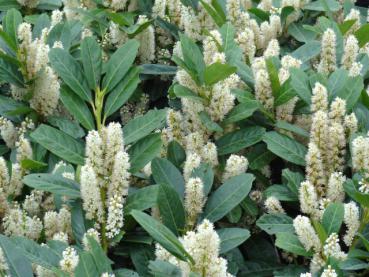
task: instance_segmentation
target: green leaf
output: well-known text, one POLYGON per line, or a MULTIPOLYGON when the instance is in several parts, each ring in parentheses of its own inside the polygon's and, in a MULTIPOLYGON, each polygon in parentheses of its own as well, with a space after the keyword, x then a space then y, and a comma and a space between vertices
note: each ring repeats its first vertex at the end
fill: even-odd
POLYGON ((186 35, 180 34, 181 48, 182 48, 183 58, 186 66, 190 72, 192 72, 191 76, 193 77, 196 83, 200 85, 203 84, 204 80, 205 63, 204 62, 202 53, 199 47, 188 37, 186 35))
POLYGON ((138 223, 164 248, 173 255, 179 259, 185 261, 190 260, 193 264, 193 259, 186 251, 183 247, 181 243, 171 231, 161 223, 150 216, 142 212, 136 210, 132 210, 131 214, 138 223))
POLYGON ((204 80, 206 85, 210 86, 216 84, 216 83, 225 79, 237 71, 237 68, 233 66, 227 64, 219 63, 221 62, 216 62, 206 67, 204 73, 204 80))
POLYGON ((65 133, 47 125, 41 124, 36 130, 31 133, 31 138, 49 151, 65 160, 74 164, 83 165, 84 163, 84 144, 65 133))
POLYGON ((156 129, 162 128, 165 122, 166 118, 166 110, 151 110, 145 114, 137 117, 130 121, 123 127, 124 141, 126 145, 130 144, 146 136, 156 129))
POLYGON ((216 141, 218 151, 218 155, 224 155, 237 152, 242 149, 246 148, 257 143, 257 142, 261 141, 265 133, 265 129, 258 126, 251 126, 253 127, 248 127, 240 129, 241 130, 234 131, 223 136, 216 141))
POLYGON ((222 132, 223 130, 216 122, 212 121, 212 120, 206 111, 203 111, 199 113, 199 118, 200 116, 201 121, 209 131, 218 132, 222 132))
POLYGON ((140 71, 139 67, 132 67, 125 76, 118 84, 109 94, 106 100, 104 108, 104 116, 107 117, 111 115, 123 106, 129 99, 135 91, 140 81, 139 77, 140 71))
POLYGON ((219 187, 215 192, 210 195, 203 213, 202 217, 214 222, 222 218, 228 213, 244 199, 248 194, 251 189, 252 183, 255 178, 252 174, 247 174, 245 173, 231 178, 219 187))
POLYGON ((328 92, 329 90, 329 100, 331 100, 335 98, 338 94, 345 86, 348 80, 349 79, 347 70, 343 69, 344 68, 340 68, 336 70, 329 76, 327 87, 328 92))
POLYGON ((30 170, 39 170, 44 168, 48 166, 48 164, 34 160, 30 159, 23 159, 21 162, 21 166, 23 169, 30 170))
POLYGON ((103 274, 105 272, 112 272, 111 264, 113 263, 113 262, 109 260, 101 246, 93 237, 89 236, 87 237, 88 241, 88 244, 90 249, 90 253, 91 253, 98 272, 99 274, 103 274))
POLYGON ((99 45, 93 37, 86 37, 81 43, 81 55, 82 63, 85 75, 90 89, 95 90, 100 84, 100 77, 102 70, 102 53, 101 49, 99 45))
POLYGON ((148 75, 175 75, 177 71, 177 67, 163 64, 142 64, 144 65, 140 65, 141 70, 141 74, 148 75))
POLYGON ((363 261, 362 260, 349 258, 339 263, 339 267, 341 270, 348 271, 356 271, 360 270, 367 269, 369 268, 369 263, 367 263, 363 261))
POLYGON ((173 140, 168 144, 167 151, 167 159, 177 167, 179 168, 186 158, 186 156, 185 152, 183 148, 177 141, 173 140))
POLYGON ((319 0, 311 2, 303 7, 303 9, 307 10, 318 11, 326 11, 328 6, 329 11, 336 12, 340 9, 340 5, 337 1, 333 0, 319 0))
POLYGON ((160 184, 159 187, 158 200, 157 204, 160 212, 160 216, 163 223, 166 226, 175 234, 178 236, 185 227, 185 211, 181 200, 179 195, 175 189, 171 185, 167 184, 160 184))
POLYGON ((173 89, 175 96, 181 98, 181 97, 185 98, 189 98, 190 100, 195 101, 201 103, 203 103, 205 100, 194 92, 188 88, 181 85, 176 84, 173 89))
POLYGON ((357 39, 358 39, 359 45, 361 47, 363 47, 368 41, 369 43, 369 23, 362 25, 354 34, 357 39))
POLYGON ((6 11, 13 8, 17 9, 21 9, 21 7, 19 3, 18 4, 17 0, 0 0, 0 11, 6 11))
POLYGON ((275 107, 279 106, 286 103, 290 100, 296 96, 296 93, 291 85, 291 78, 290 78, 284 82, 281 87, 275 99, 274 104, 275 107))
POLYGON ((310 104, 311 102, 311 94, 309 85, 309 81, 308 77, 304 71, 300 69, 296 68, 290 68, 291 80, 291 86, 295 91, 296 93, 305 103, 310 104))
POLYGON ((27 259, 31 263, 39 265, 48 269, 51 269, 59 267, 59 260, 60 260, 59 256, 50 249, 50 248, 42 246, 37 243, 36 242, 25 237, 12 237, 11 240, 27 259))
POLYGON ((293 223, 293 219, 290 217, 284 214, 264 214, 257 220, 256 225, 270 235, 272 235, 285 232, 286 233, 293 233, 294 231, 293 223))
POLYGON ((287 185, 291 192, 293 192, 298 198, 299 192, 299 188, 301 183, 304 179, 304 177, 301 173, 297 172, 294 172, 289 169, 284 169, 283 171, 282 169, 282 174, 283 180, 287 181, 287 185))
POLYGON ((325 209, 322 220, 322 224, 328 236, 333 233, 337 233, 338 234, 343 221, 344 215, 344 206, 340 203, 330 203, 326 209, 325 209))
POLYGON ((79 245, 82 245, 83 241, 84 233, 85 235, 86 231, 85 216, 82 204, 82 200, 76 200, 70 204, 71 208, 71 225, 74 239, 76 240, 79 245))
POLYGON ((156 261, 150 261, 148 266, 152 275, 152 276, 159 277, 179 277, 183 276, 181 270, 176 266, 166 261, 158 260, 154 260, 156 261))
POLYGON ((253 170, 257 170, 262 168, 270 163, 275 157, 275 155, 269 151, 268 150, 265 144, 261 143, 256 145, 251 149, 250 150, 246 155, 249 162, 249 168, 253 170))
POLYGON ((319 55, 321 51, 321 43, 318 41, 313 40, 308 42, 301 46, 291 53, 292 56, 297 59, 301 60, 303 64, 305 64, 313 58, 319 55))
POLYGON ((294 23, 293 23, 288 26, 288 33, 300 42, 304 42, 306 43, 310 41, 314 40, 317 35, 315 32, 305 29, 304 27, 298 24, 294 23))
POLYGON ((140 277, 137 273, 131 270, 127 269, 117 269, 119 270, 115 270, 114 273, 116 277, 140 277))
MULTIPOLYGON (((5 42, 6 46, 10 48, 13 52, 16 52, 17 50, 17 46, 15 42, 11 36, 6 32, 2 30, 0 30, 0 38, 5 42)), ((12 51, 8 51, 6 52, 10 52, 12 51)))
POLYGON ((199 0, 202 5, 207 12, 212 18, 219 28, 220 27, 226 22, 226 18, 222 16, 224 15, 223 14, 219 14, 218 12, 213 6, 202 0, 199 0))
POLYGON ((156 205, 157 203, 157 199, 159 191, 159 185, 151 185, 137 190, 132 193, 129 193, 125 204, 124 205, 124 212, 125 214, 129 214, 132 210, 138 210, 142 211, 150 208, 156 205))
POLYGON ((9 272, 10 276, 15 277, 33 277, 33 271, 30 263, 15 244, 11 242, 10 238, 0 234, 0 247, 1 247, 6 260, 7 264, 9 268, 9 272))
POLYGON ((84 127, 88 130, 94 130, 95 128, 94 118, 91 113, 86 103, 80 97, 73 93, 69 87, 63 85, 61 88, 60 98, 66 108, 81 124, 84 127))
POLYGON ((351 29, 351 28, 355 23, 357 20, 355 19, 351 19, 353 20, 346 20, 338 26, 343 36, 344 35, 351 29))
POLYGON ((268 149, 276 155, 292 163, 299 165, 305 165, 305 158, 307 151, 306 147, 303 145, 287 136, 278 133, 274 131, 265 134, 263 141, 267 144, 268 149))
POLYGON ((78 123, 75 122, 63 117, 53 116, 47 117, 47 121, 53 126, 58 128, 65 133, 77 139, 82 137, 85 136, 85 133, 78 123))
POLYGON ((273 58, 269 58, 265 60, 266 64, 266 65, 269 77, 271 84, 272 92, 274 97, 277 97, 279 94, 281 87, 279 80, 278 73, 278 71, 274 63, 273 62, 273 58))
POLYGON ((63 80, 68 86, 72 90, 82 99, 86 101, 92 101, 92 97, 88 85, 87 81, 83 73, 82 69, 80 65, 66 50, 59 48, 52 48, 49 53, 49 58, 51 65, 55 71, 63 80))
POLYGON ((360 97, 361 92, 364 88, 363 78, 360 76, 356 76, 358 77, 349 77, 348 80, 345 85, 344 88, 337 93, 337 97, 339 97, 346 101, 346 109, 349 111, 353 108, 359 99, 360 97))
POLYGON ((231 110, 223 121, 222 123, 225 124, 234 123, 245 119, 251 116, 258 108, 257 101, 253 101, 251 100, 237 105, 231 110))
POLYGON ((23 21, 21 13, 17 10, 13 8, 7 11, 5 16, 3 19, 3 26, 4 30, 9 36, 12 40, 15 45, 17 45, 18 39, 18 34, 17 36, 18 31, 18 27, 22 22, 23 21))
POLYGON ((24 177, 23 181, 26 185, 36 189, 53 193, 57 195, 67 196, 75 198, 80 198, 80 193, 79 184, 72 180, 67 178, 62 177, 61 175, 45 173, 39 174, 31 174, 24 177))
POLYGON ((248 239, 250 236, 250 231, 246 229, 240 228, 225 228, 217 230, 217 232, 221 242, 220 243, 220 247, 219 254, 223 254, 229 251, 238 246, 248 239))
POLYGON ((152 160, 151 164, 152 174, 154 179, 156 183, 161 184, 167 184, 172 186, 177 192, 180 197, 183 198, 184 194, 185 184, 185 182, 180 172, 172 163, 165 159, 161 158, 156 158, 152 160))
POLYGON ((196 168, 192 171, 191 178, 195 178, 197 177, 201 179, 203 183, 203 189, 205 197, 207 195, 208 195, 211 190, 214 180, 214 173, 211 165, 209 164, 207 164, 201 163, 199 167, 196 168))
POLYGON ((288 186, 284 185, 271 185, 273 186, 269 186, 264 192, 264 194, 266 198, 272 196, 273 196, 279 200, 289 202, 297 202, 298 200, 298 195, 297 195, 292 191, 290 190, 288 186))
POLYGON ((299 240, 297 236, 292 233, 278 233, 277 232, 276 237, 275 245, 280 248, 288 252, 302 256, 308 257, 312 256, 312 252, 307 252, 304 247, 299 240))
POLYGON ((289 131, 306 138, 309 138, 309 133, 304 129, 296 125, 288 123, 289 122, 283 121, 278 121, 275 123, 275 127, 281 129, 283 129, 289 131))
POLYGON ((162 146, 161 135, 157 133, 146 136, 138 141, 128 149, 128 153, 130 157, 130 163, 131 165, 130 170, 133 174, 141 169, 149 162, 154 158, 159 155, 162 146))
MULTIPOLYGON (((23 77, 21 73, 18 69, 18 67, 13 64, 8 62, 3 59, 0 59, 0 81, 6 82, 14 85, 18 87, 23 88, 24 86, 24 82, 23 77)), ((1 30, 0 33, 1 35, 1 30)))
POLYGON ((75 277, 98 277, 100 276, 97 269, 92 255, 88 252, 83 252, 79 254, 79 262, 75 270, 75 277))
POLYGON ((139 46, 139 42, 136 40, 129 40, 112 55, 106 65, 106 75, 103 81, 103 87, 106 92, 110 92, 124 77, 127 73, 132 65, 136 57, 138 50, 139 46))

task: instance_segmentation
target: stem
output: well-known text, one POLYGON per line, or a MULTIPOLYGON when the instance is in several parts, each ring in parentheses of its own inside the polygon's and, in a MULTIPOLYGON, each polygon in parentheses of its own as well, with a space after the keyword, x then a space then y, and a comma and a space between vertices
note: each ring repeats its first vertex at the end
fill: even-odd
MULTIPOLYGON (((102 119, 102 113, 104 100, 105 92, 104 90, 101 91, 99 87, 95 89, 95 99, 94 103, 91 103, 93 110, 95 118, 98 133, 99 133, 104 125, 104 121, 102 119)), ((102 247, 105 253, 107 253, 108 249, 108 241, 106 235, 106 224, 104 219, 101 225, 101 237, 102 247)), ((103 186, 100 190, 100 195, 103 205, 103 210, 105 210, 106 209, 105 205, 106 201, 106 190, 103 186)))

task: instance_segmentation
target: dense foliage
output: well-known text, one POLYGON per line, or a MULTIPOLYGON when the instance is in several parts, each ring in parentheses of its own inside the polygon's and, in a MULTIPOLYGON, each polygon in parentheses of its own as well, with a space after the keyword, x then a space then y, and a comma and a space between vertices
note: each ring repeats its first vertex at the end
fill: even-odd
POLYGON ((91 277, 212 277, 251 276, 302 277, 369 276, 369 12, 354 4, 355 0, 27 0, 0 0, 0 154, 0 277, 91 277))

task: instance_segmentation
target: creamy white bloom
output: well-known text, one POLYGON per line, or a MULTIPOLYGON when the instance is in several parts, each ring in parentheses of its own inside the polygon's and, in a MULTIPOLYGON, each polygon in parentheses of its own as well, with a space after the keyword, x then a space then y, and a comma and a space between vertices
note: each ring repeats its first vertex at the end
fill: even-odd
POLYGON ((187 216, 187 225, 189 226, 193 226, 196 222, 198 216, 202 211, 203 207, 205 203, 204 186, 202 180, 199 178, 191 178, 186 182, 185 191, 185 196, 184 205, 187 216))
POLYGON ((327 198, 328 198, 333 202, 341 202, 343 201, 345 197, 345 193, 343 188, 343 184, 346 180, 346 177, 341 173, 343 172, 335 172, 331 174, 331 175, 328 182, 327 193, 327 198))
POLYGON ((246 171, 248 167, 248 161, 246 157, 238 155, 232 154, 227 160, 224 172, 222 177, 223 181, 225 181, 230 178, 238 175, 242 173, 247 172, 246 171))
POLYGON ((323 271, 321 277, 336 277, 338 276, 334 269, 331 268, 331 265, 328 265, 328 268, 323 271))
POLYGON ((285 212, 280 202, 276 197, 272 196, 270 196, 265 200, 264 205, 267 211, 267 213, 271 214, 276 213, 282 213, 284 214, 285 212))
POLYGON ((299 197, 300 207, 301 211, 307 214, 313 215, 317 212, 318 208, 318 196, 315 187, 309 181, 305 181, 301 183, 299 190, 299 197))
POLYGON ((328 28, 323 34, 321 44, 321 51, 320 62, 318 67, 318 71, 322 73, 328 74, 332 72, 336 69, 336 35, 334 31, 332 29, 328 28))
POLYGON ((323 111, 328 111, 328 94, 327 90, 321 83, 317 82, 316 82, 313 89, 312 93, 312 97, 311 102, 312 102, 311 106, 311 110, 312 112, 316 112, 320 110, 323 111))
MULTIPOLYGON (((136 37, 140 42, 140 45, 138 53, 139 58, 142 63, 149 63, 155 59, 155 32, 153 26, 150 25, 136 37)), ((148 22, 148 18, 144 15, 140 15, 138 19, 137 24, 144 24, 144 23, 148 22)))
POLYGON ((189 153, 188 152, 186 159, 183 170, 183 175, 186 182, 188 181, 194 169, 200 166, 201 161, 201 157, 195 153, 191 153, 193 152, 189 153))
POLYGON ((351 202, 344 204, 344 222, 347 228, 346 234, 344 235, 343 240, 348 247, 351 246, 353 239, 356 235, 358 231, 360 224, 359 208, 355 202, 351 201, 351 202))
POLYGON ((295 231, 297 234, 300 241, 308 252, 310 249, 314 249, 315 252, 318 252, 321 248, 321 244, 319 238, 314 229, 308 217, 303 216, 299 215, 293 220, 293 224, 295 231))
POLYGON ((33 8, 37 7, 38 3, 39 5, 39 0, 17 0, 17 2, 21 5, 26 7, 33 8))
POLYGON ((354 35, 349 35, 346 40, 344 47, 344 55, 343 53, 341 64, 342 62, 342 67, 346 69, 348 71, 356 60, 358 55, 359 49, 358 41, 354 35))
POLYGON ((347 254, 342 251, 341 252, 341 248, 339 244, 339 239, 337 234, 336 233, 332 233, 326 240, 324 245, 323 248, 323 253, 326 258, 331 257, 341 261, 346 259, 347 255, 347 254))
POLYGON ((87 230, 83 237, 82 241, 84 248, 84 249, 88 251, 90 248, 89 244, 88 237, 92 237, 94 239, 99 243, 100 243, 100 233, 96 230, 97 229, 91 228, 87 230))
POLYGON ((17 132, 15 127, 12 122, 4 117, 0 117, 0 133, 1 137, 5 142, 7 146, 7 147, 11 148, 15 146, 15 143, 17 139, 17 132))
POLYGON ((62 254, 62 258, 59 263, 61 269, 66 272, 72 274, 73 274, 74 270, 77 266, 79 261, 79 257, 75 249, 71 247, 67 247, 63 252, 62 254))

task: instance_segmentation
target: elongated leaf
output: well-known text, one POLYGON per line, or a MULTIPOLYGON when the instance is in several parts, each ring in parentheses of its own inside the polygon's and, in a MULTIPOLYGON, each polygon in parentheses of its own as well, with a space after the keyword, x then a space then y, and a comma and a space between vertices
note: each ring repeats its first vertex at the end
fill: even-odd
POLYGON ((267 144, 269 150, 278 156, 292 163, 300 165, 305 165, 305 158, 307 151, 306 147, 303 145, 287 136, 278 133, 274 131, 265 134, 263 141, 267 144))
POLYGON ((53 126, 58 128, 65 133, 77 139, 82 137, 85 136, 85 132, 79 124, 64 117, 52 116, 51 116, 47 118, 48 122, 53 126))
POLYGON ((343 203, 330 203, 326 209, 325 209, 322 220, 322 224, 328 236, 332 233, 339 233, 340 228, 342 224, 344 215, 344 208, 342 204, 343 203))
POLYGON ((111 57, 108 62, 106 66, 106 75, 103 81, 103 87, 106 92, 110 92, 124 77, 129 70, 133 63, 136 57, 138 50, 139 45, 138 41, 134 40, 130 40, 117 50, 111 57))
POLYGON ((89 236, 87 237, 88 241, 88 245, 89 245, 92 256, 98 272, 99 274, 103 274, 105 272, 112 272, 111 264, 113 263, 106 255, 102 247, 93 237, 89 236))
POLYGON ((173 140, 168 144, 167 151, 167 159, 172 163, 178 168, 179 168, 186 158, 186 156, 185 152, 183 148, 177 141, 173 140))
POLYGON ((249 230, 240 228, 225 228, 217 230, 217 232, 221 241, 220 246, 220 254, 226 253, 227 252, 238 246, 248 239, 250 237, 250 233, 249 230))
POLYGON ((292 36, 297 40, 301 42, 308 42, 314 40, 317 34, 315 32, 302 28, 304 27, 295 23, 293 23, 289 25, 288 29, 288 33, 292 36))
POLYGON ((265 133, 265 129, 257 126, 247 127, 227 134, 218 139, 216 143, 218 150, 218 155, 224 155, 237 152, 242 149, 246 148, 262 140, 265 133))
POLYGON ((129 194, 127 198, 126 202, 124 206, 124 212, 125 214, 129 214, 132 210, 138 210, 142 211, 152 207, 156 205, 157 204, 157 200, 159 189, 159 185, 152 185, 145 187, 135 191, 135 192, 129 194))
POLYGON ((166 117, 166 110, 150 110, 149 112, 130 121, 123 127, 123 131, 125 144, 130 144, 146 136, 156 129, 160 129, 164 125, 166 117))
POLYGON ((34 241, 26 238, 27 237, 11 237, 12 242, 16 244, 19 248, 23 254, 28 260, 31 263, 37 264, 49 269, 57 268, 59 265, 59 261, 60 259, 58 255, 53 252, 50 248, 44 247, 40 245, 34 241))
POLYGON ((86 37, 81 44, 81 53, 82 63, 85 75, 90 89, 92 90, 96 89, 99 85, 102 68, 102 52, 99 45, 93 37, 86 37))
POLYGON ((227 124, 237 122, 245 119, 251 116, 258 108, 257 101, 247 101, 249 102, 241 103, 236 106, 231 110, 223 121, 223 124, 227 124))
POLYGON ((159 222, 150 216, 142 212, 136 210, 132 210, 131 214, 140 225, 160 244, 168 251, 173 255, 179 259, 185 261, 189 260, 193 261, 192 257, 187 253, 180 242, 176 237, 169 229, 159 222))
POLYGON ((209 131, 220 132, 224 131, 223 130, 219 125, 210 118, 209 114, 204 111, 203 111, 199 113, 199 118, 200 116, 201 121, 209 131))
POLYGON ((298 96, 305 102, 309 104, 311 103, 311 95, 308 78, 306 74, 300 69, 296 68, 292 68, 290 69, 291 79, 291 86, 295 91, 298 96))
POLYGON ((280 248, 287 251, 298 255, 307 257, 312 256, 312 253, 306 251, 304 247, 299 240, 297 236, 292 233, 277 233, 276 237, 275 245, 280 248))
POLYGON ((237 71, 237 68, 233 66, 227 64, 219 63, 221 62, 216 62, 206 67, 204 73, 204 78, 205 84, 210 86, 216 83, 225 79, 237 71))
POLYGON ((360 97, 361 91, 362 91, 364 87, 363 78, 360 76, 358 76, 353 78, 349 78, 345 85, 343 89, 337 93, 337 96, 341 98, 346 101, 346 106, 347 110, 351 110, 355 105, 360 97))
POLYGON ((21 13, 17 10, 13 8, 13 9, 8 10, 4 19, 3 20, 3 27, 5 31, 13 41, 14 44, 17 45, 18 37, 17 33, 18 31, 18 27, 22 22, 22 17, 21 13))
POLYGON ((217 189, 214 193, 210 195, 203 213, 203 217, 213 222, 214 222, 220 219, 228 213, 244 199, 248 194, 251 188, 253 182, 255 178, 252 174, 240 174, 240 175, 233 177, 228 180, 217 189))
POLYGON ((94 119, 86 103, 79 97, 73 93, 70 88, 66 86, 62 86, 61 89, 60 98, 64 105, 71 114, 80 122, 82 126, 89 130, 91 130, 95 129, 95 126, 94 119))
POLYGON ((362 25, 355 33, 356 38, 358 39, 359 45, 361 47, 362 47, 368 42, 369 42, 369 23, 362 25))
POLYGON ((256 223, 257 226, 266 232, 271 235, 278 233, 282 233, 284 232, 289 233, 293 233, 294 232, 293 221, 290 217, 284 214, 265 214, 259 218, 256 223))
POLYGON ((32 269, 31 264, 16 246, 9 238, 1 234, 0 235, 0 247, 1 247, 5 257, 7 264, 9 268, 9 272, 12 277, 33 277, 32 269))
POLYGON ((74 164, 84 165, 84 147, 83 143, 75 139, 69 135, 52 127, 42 124, 31 134, 31 138, 42 146, 47 149, 51 152, 65 160, 74 164))
POLYGON ((149 162, 154 158, 159 155, 161 149, 162 143, 160 134, 151 134, 135 143, 135 144, 128 149, 128 154, 129 152, 131 166, 130 171, 134 173, 141 169, 149 162))
POLYGON ((6 11, 13 8, 18 9, 22 8, 21 7, 19 3, 18 4, 17 0, 1 0, 0 3, 0 11, 6 11))
POLYGON ((80 65, 66 50, 59 48, 53 48, 49 53, 49 57, 51 65, 56 72, 71 89, 82 99, 86 101, 92 101, 91 93, 88 86, 87 81, 83 73, 82 69, 80 65))
POLYGON ((159 184, 158 202, 158 206, 163 224, 169 228, 172 232, 178 236, 181 230, 183 230, 185 226, 185 213, 183 205, 179 195, 175 189, 171 185, 167 184, 159 184))
POLYGON ((180 172, 172 163, 165 159, 161 158, 155 158, 151 163, 152 174, 154 179, 156 183, 161 184, 167 184, 172 186, 177 192, 182 199, 184 195, 184 193, 185 183, 181 173, 180 172))
POLYGON ((139 67, 132 67, 125 76, 112 91, 111 91, 106 100, 104 110, 104 116, 107 117, 114 113, 126 103, 135 91, 140 81, 139 76, 140 71, 139 67))
POLYGON ((175 84, 173 91, 176 96, 180 98, 183 97, 183 98, 187 98, 194 101, 201 103, 204 102, 204 99, 188 88, 177 84, 176 86, 175 84))
POLYGON ((78 183, 70 179, 62 177, 61 175, 45 173, 40 174, 32 174, 28 175, 23 178, 23 182, 27 185, 36 189, 53 193, 58 195, 67 196, 75 198, 80 198, 80 192, 78 183))
POLYGON ((308 138, 309 138, 309 133, 304 129, 296 125, 288 123, 289 122, 283 121, 277 121, 275 125, 275 127, 289 131, 290 131, 303 137, 308 138))
POLYGON ((150 272, 152 276, 159 277, 179 277, 183 276, 181 270, 176 266, 168 262, 159 260, 154 260, 156 261, 150 261, 149 266, 150 272))
POLYGON ((75 277, 98 277, 100 276, 96 267, 92 254, 88 252, 82 252, 79 256, 79 262, 75 270, 75 277))

